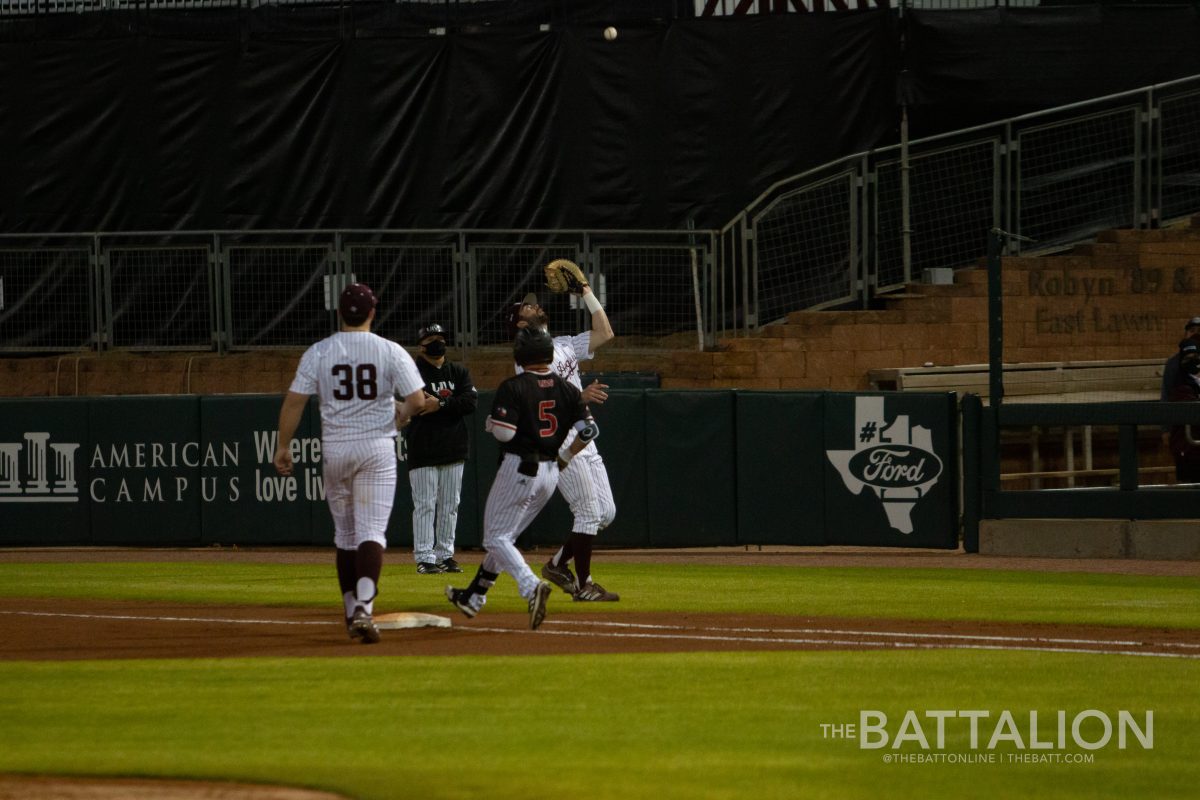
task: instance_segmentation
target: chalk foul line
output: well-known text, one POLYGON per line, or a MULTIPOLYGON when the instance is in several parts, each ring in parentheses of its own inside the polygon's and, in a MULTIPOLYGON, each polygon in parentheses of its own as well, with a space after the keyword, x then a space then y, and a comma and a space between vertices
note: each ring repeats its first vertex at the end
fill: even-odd
MULTIPOLYGON (((703 626, 698 628, 680 625, 584 620, 548 620, 538 635, 548 635, 616 639, 642 639, 762 644, 832 646, 888 649, 944 649, 1121 655, 1168 658, 1200 659, 1200 654, 1110 648, 1145 647, 1200 649, 1200 644, 1173 642, 968 634, 928 633, 904 631, 854 630, 838 628, 780 628, 703 626), (560 626, 579 626, 585 630, 566 630, 560 626), (863 638, 832 638, 828 637, 867 637, 863 638)), ((14 610, 0 610, 1 615, 101 620, 289 626, 325 626, 342 624, 333 620, 295 620, 58 612, 14 610)), ((469 626, 454 630, 481 633, 533 633, 522 629, 469 626)))

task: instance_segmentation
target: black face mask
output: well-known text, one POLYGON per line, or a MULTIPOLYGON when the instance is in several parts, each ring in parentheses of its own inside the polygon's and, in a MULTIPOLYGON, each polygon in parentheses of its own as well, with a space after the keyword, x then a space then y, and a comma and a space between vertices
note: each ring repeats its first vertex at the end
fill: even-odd
POLYGON ((432 358, 439 358, 444 356, 447 350, 447 346, 445 342, 440 340, 435 340, 423 346, 425 354, 432 358))
POLYGON ((1200 373, 1200 355, 1193 354, 1189 354, 1180 359, 1180 369, 1186 374, 1194 376, 1200 373))

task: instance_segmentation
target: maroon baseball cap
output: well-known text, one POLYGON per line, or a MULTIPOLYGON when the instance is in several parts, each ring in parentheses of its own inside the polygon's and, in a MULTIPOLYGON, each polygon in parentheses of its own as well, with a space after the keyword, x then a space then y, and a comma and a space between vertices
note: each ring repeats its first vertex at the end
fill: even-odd
POLYGON ((342 291, 339 301, 339 311, 346 324, 353 326, 358 326, 363 324, 377 303, 376 297, 370 287, 363 283, 354 283, 349 285, 342 291))

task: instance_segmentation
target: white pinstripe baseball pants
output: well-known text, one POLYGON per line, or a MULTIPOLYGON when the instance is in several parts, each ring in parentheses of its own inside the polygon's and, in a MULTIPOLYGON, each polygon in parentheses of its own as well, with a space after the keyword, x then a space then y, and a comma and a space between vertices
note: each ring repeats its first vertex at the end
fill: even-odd
POLYGON ((334 522, 336 548, 355 551, 362 542, 373 541, 386 548, 386 531, 394 499, 396 480, 395 444, 391 437, 343 442, 322 443, 323 477, 327 502, 334 522))
POLYGON ((413 536, 414 558, 417 563, 439 563, 453 556, 464 468, 464 462, 460 461, 455 463, 409 469, 409 477, 414 505, 413 518, 413 536))
MULTIPOLYGON (((572 532, 594 535, 613 521, 616 513, 615 502, 604 463, 594 442, 590 442, 571 462, 567 469, 562 471, 559 478, 558 488, 571 509, 574 519, 572 532)), ((568 443, 573 440, 574 430, 567 440, 568 443)))
POLYGON ((517 470, 521 459, 513 454, 505 454, 488 496, 485 508, 483 544, 487 552, 482 565, 485 570, 496 573, 507 572, 517 580, 519 594, 526 599, 532 596, 540 581, 527 564, 515 544, 520 535, 536 517, 552 496, 558 481, 558 468, 554 461, 540 462, 537 475, 533 477, 522 475, 517 470))

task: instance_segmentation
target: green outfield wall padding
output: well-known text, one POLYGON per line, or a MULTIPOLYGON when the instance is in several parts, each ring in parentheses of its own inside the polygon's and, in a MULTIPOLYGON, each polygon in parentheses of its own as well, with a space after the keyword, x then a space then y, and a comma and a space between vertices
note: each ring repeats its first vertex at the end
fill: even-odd
MULTIPOLYGON (((611 525, 597 533, 596 547, 640 547, 648 545, 645 463, 645 393, 640 390, 620 390, 612 389, 606 402, 591 409, 600 427, 600 435, 595 444, 604 463, 616 509, 616 515, 611 525)), ((557 492, 521 541, 522 545, 542 545, 558 548, 573 529, 574 517, 561 493, 557 492)), ((567 467, 575 470, 575 464, 567 467)))
POLYGON ((616 515, 611 525, 600 532, 597 539, 597 547, 645 547, 651 544, 648 508, 646 442, 646 408, 648 393, 639 389, 624 390, 610 389, 608 401, 592 409, 601 431, 597 446, 604 462, 616 508, 616 515))
POLYGON ((305 545, 314 543, 313 528, 314 511, 325 511, 320 442, 312 423, 311 411, 307 409, 294 439, 300 444, 293 477, 278 477, 273 462, 281 400, 278 395, 257 396, 221 396, 200 398, 200 440, 205 449, 236 455, 204 469, 201 479, 201 544, 208 546, 238 543, 305 545))
MULTIPOLYGON (((487 496, 498 467, 499 449, 498 443, 492 435, 483 431, 483 426, 491 410, 495 391, 480 391, 477 409, 478 423, 476 427, 473 454, 468 466, 474 477, 475 495, 478 512, 478 519, 474 530, 465 529, 460 524, 458 540, 461 547, 477 547, 482 545, 483 530, 487 496)), ((520 545, 525 547, 526 543, 522 538, 520 545)))
POLYGON ((581 373, 581 381, 585 387, 595 380, 608 386, 610 390, 658 389, 661 385, 661 376, 654 372, 618 371, 615 372, 581 373))
POLYGON ((955 548, 958 540, 958 485, 957 424, 955 395, 902 393, 852 394, 829 393, 823 396, 824 411, 826 540, 828 544, 955 548))
POLYGON ((735 410, 737 466, 737 539, 739 544, 769 544, 826 545, 824 459, 824 396, 819 393, 804 394, 791 392, 737 392, 735 410))
POLYGON ((89 468, 91 543, 97 545, 170 546, 194 546, 201 542, 202 478, 236 464, 242 455, 237 443, 202 443, 200 436, 200 397, 148 397, 90 398, 87 405, 90 440, 85 460, 89 468))
POLYGON ((645 411, 648 528, 650 545, 668 547, 736 545, 737 502, 735 473, 734 394, 730 391, 660 391, 647 393, 645 411))
POLYGON ((472 467, 472 462, 478 460, 479 442, 485 435, 482 428, 487 415, 485 411, 481 414, 477 406, 477 411, 466 418, 469 442, 468 460, 464 468, 463 481, 456 532, 456 547, 478 547, 481 543, 480 531, 482 527, 483 501, 486 496, 479 485, 476 472, 472 467))
POLYGON ((33 400, 7 400, 0 403, 0 546, 73 545, 91 545, 90 505, 90 447, 88 401, 84 399, 33 400))
MULTIPOLYGON (((324 481, 322 476, 321 491, 313 493, 302 501, 308 504, 311 529, 309 541, 312 545, 323 546, 331 546, 334 542, 334 525, 324 494, 324 481)), ((321 428, 320 422, 319 401, 315 396, 310 398, 304 415, 298 429, 310 437, 315 436, 319 437, 321 428)), ((276 397, 276 401, 281 403, 281 398, 276 397)))
MULTIPOLYGON (((605 462, 616 507, 615 521, 598 535, 598 547, 671 547, 749 544, 858 544, 952 548, 957 536, 957 473, 955 408, 953 395, 806 393, 613 389, 607 402, 592 409, 601 428, 598 449, 605 462)), ((236 545, 333 545, 333 523, 324 498, 318 404, 311 399, 295 437, 299 451, 292 479, 276 476, 272 460, 281 395, 246 396, 56 398, 0 401, 0 545, 77 544, 169 546, 236 545)), ((498 444, 482 429, 495 393, 481 392, 479 410, 468 422, 471 444, 461 497, 456 546, 463 549, 481 547, 486 501, 497 468, 498 444)), ((557 548, 574 527, 570 509, 558 493, 519 539, 519 547, 557 548)), ((387 535, 390 547, 409 552, 412 541, 412 501, 407 469, 398 445, 397 489, 387 535)))

